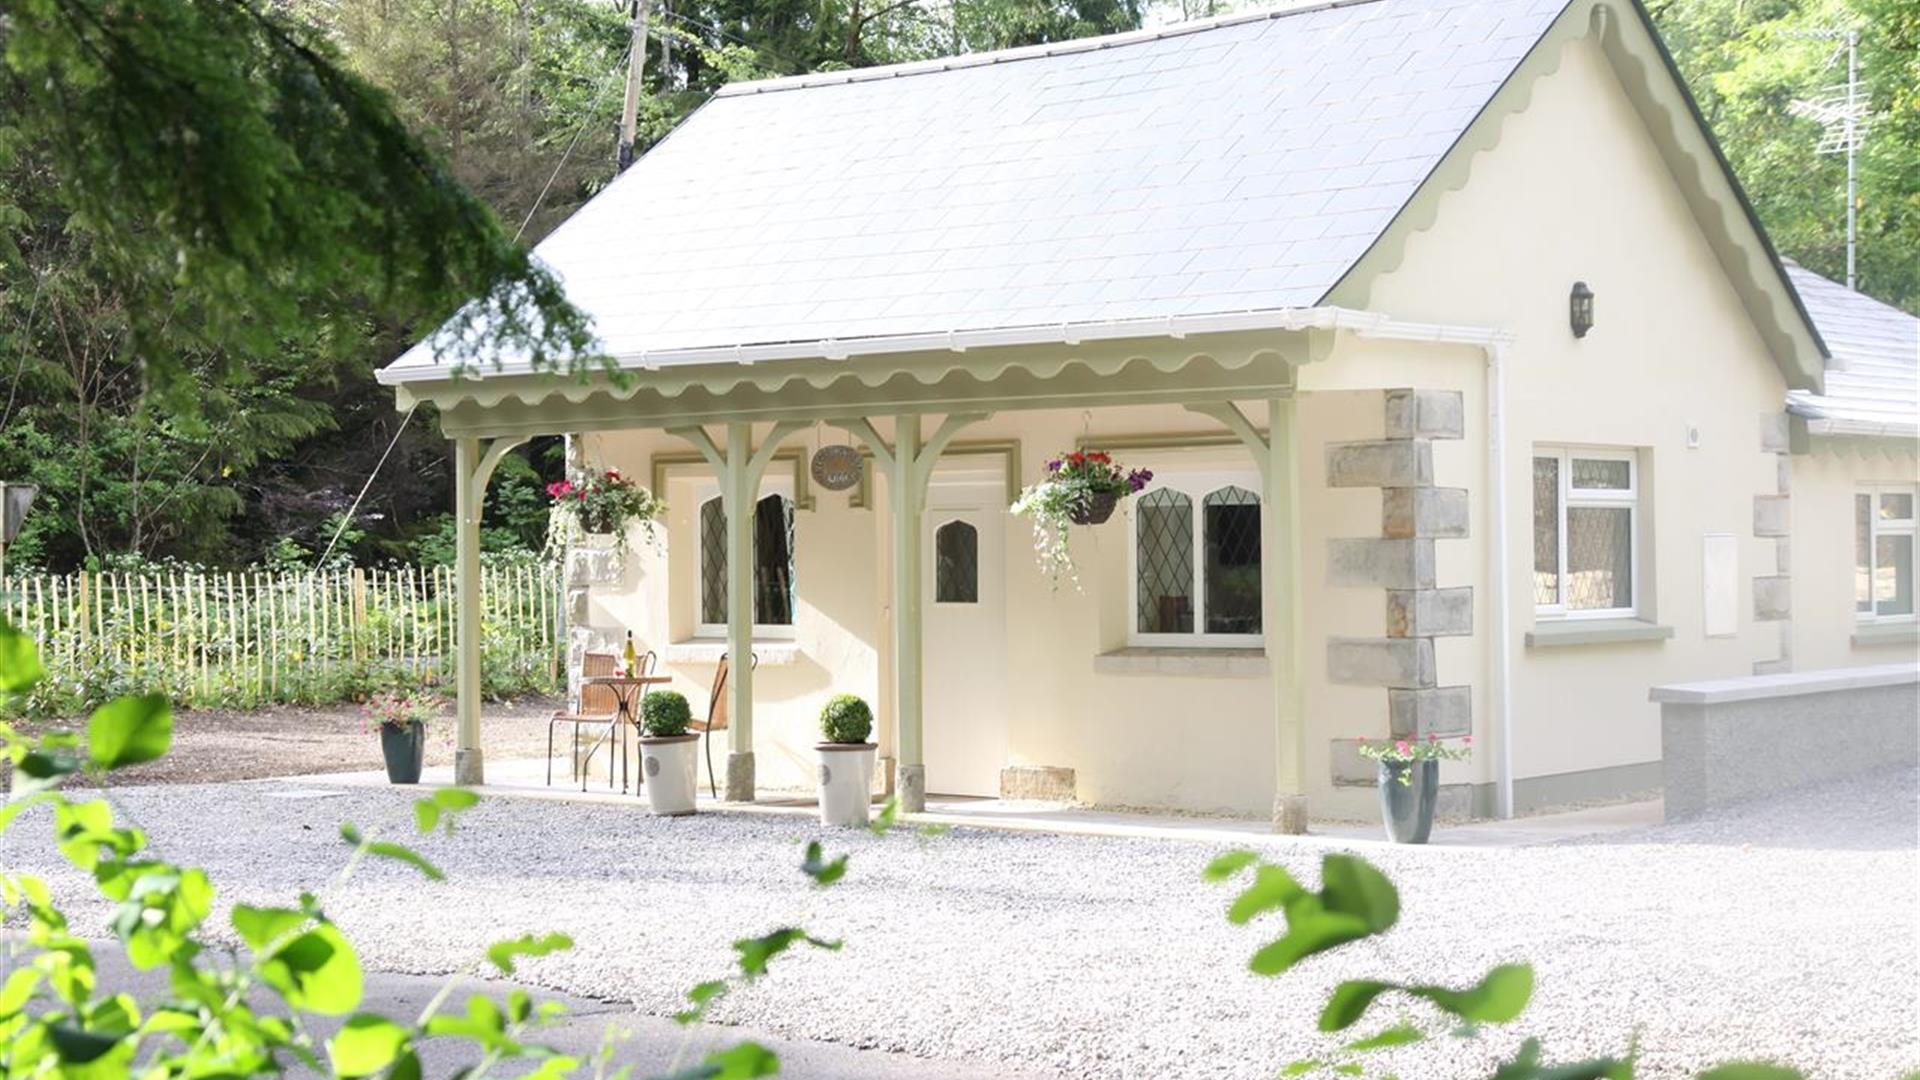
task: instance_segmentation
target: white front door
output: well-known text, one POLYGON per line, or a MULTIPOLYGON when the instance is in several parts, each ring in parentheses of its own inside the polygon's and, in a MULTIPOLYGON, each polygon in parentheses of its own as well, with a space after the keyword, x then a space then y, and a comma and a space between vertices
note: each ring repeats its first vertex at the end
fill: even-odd
POLYGON ((1004 550, 1005 482, 937 473, 928 495, 923 552, 924 743, 927 791, 934 794, 998 796, 1000 771, 1007 757, 1004 550))

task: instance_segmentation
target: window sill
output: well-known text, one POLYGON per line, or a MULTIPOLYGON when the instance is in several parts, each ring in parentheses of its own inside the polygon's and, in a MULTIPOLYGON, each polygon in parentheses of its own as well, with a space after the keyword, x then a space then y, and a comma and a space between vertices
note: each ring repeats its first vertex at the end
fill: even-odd
POLYGON ((1211 677, 1265 677, 1270 670, 1264 650, 1243 648, 1155 647, 1135 646, 1112 651, 1094 656, 1094 671, 1098 674, 1206 676, 1211 677))
POLYGON ((1857 647, 1866 647, 1892 645, 1910 645, 1920 644, 1920 622, 1906 621, 1902 622, 1868 623, 1858 624, 1851 638, 1852 644, 1857 647))
POLYGON ((1662 641, 1674 637, 1673 627, 1638 619, 1620 618, 1616 619, 1588 619, 1544 620, 1536 623, 1534 629, 1526 634, 1525 643, 1528 648, 1551 648, 1601 645, 1635 642, 1662 641))
MULTIPOLYGON (((663 650, 662 660, 667 663, 682 664, 717 664, 729 649, 725 640, 693 639, 669 644, 663 650)), ((794 640, 759 640, 752 643, 753 654, 758 657, 758 666, 788 666, 798 662, 802 652, 794 640)))

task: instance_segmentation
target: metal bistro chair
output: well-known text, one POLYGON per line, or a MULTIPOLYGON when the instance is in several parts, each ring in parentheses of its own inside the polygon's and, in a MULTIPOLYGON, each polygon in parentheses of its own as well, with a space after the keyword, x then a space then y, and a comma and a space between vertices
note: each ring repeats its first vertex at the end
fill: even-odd
MULTIPOLYGON (((575 712, 555 712, 549 719, 547 785, 551 785, 555 727, 568 723, 572 728, 570 776, 578 776, 585 791, 587 764, 600 745, 620 745, 624 757, 625 733, 617 729, 619 721, 618 694, 609 686, 584 684, 586 678, 616 675, 619 657, 609 653, 588 653, 583 656, 581 674, 583 683, 575 712), (588 747, 585 759, 580 756, 580 731, 582 727, 604 729, 588 747)), ((650 674, 657 658, 652 651, 636 656, 636 675, 644 676, 650 674)), ((609 787, 614 783, 614 761, 609 759, 609 787)))
MULTIPOLYGON (((729 710, 726 687, 729 670, 729 659, 724 653, 719 661, 711 689, 706 721, 692 721, 688 729, 705 736, 705 755, 709 773, 710 791, 717 799, 717 780, 713 763, 712 751, 713 733, 726 730, 729 722, 729 710)), ((758 654, 750 654, 750 667, 757 670, 758 654)))

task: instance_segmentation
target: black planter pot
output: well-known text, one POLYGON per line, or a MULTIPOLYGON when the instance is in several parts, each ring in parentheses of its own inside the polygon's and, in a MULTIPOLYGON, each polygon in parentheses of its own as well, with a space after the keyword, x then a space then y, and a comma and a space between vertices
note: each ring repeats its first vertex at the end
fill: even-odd
POLYGON ((1118 504, 1119 496, 1113 493, 1101 493, 1094 495, 1084 503, 1078 503, 1071 508, 1068 515, 1070 522, 1077 525, 1095 525, 1103 523, 1110 519, 1118 504))
POLYGON ((404 725, 384 724, 380 726, 381 743, 387 774, 392 784, 415 784, 419 782, 423 766, 425 726, 418 722, 411 722, 404 725))
POLYGON ((1438 761, 1432 759, 1414 762, 1379 761, 1378 766, 1378 784, 1385 830, 1390 840, 1397 843, 1424 844, 1429 838, 1434 817, 1438 788, 1438 761))

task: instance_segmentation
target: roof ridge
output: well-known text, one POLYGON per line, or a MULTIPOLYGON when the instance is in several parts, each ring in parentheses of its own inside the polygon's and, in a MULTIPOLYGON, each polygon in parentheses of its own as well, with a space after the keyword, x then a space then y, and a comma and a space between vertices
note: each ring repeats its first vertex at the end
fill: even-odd
POLYGON ((1385 0, 1319 0, 1310 2, 1230 14, 1153 28, 940 58, 862 68, 819 72, 726 84, 714 93, 714 98, 760 94, 830 85, 841 85, 928 74, 1142 44, 1251 23, 1274 20, 1321 11, 1389 2, 1385 0))

